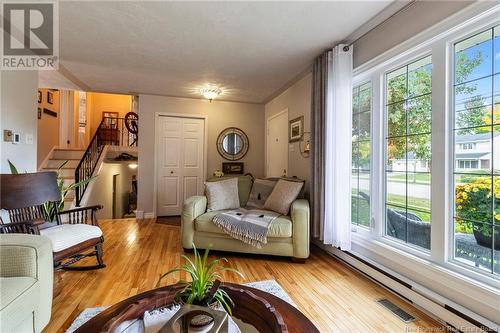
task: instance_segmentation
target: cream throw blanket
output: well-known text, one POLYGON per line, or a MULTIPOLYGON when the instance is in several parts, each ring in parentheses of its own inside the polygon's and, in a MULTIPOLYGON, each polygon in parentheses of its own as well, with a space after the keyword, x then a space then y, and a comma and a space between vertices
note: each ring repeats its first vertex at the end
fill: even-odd
POLYGON ((244 208, 240 208, 238 209, 229 211, 218 214, 212 218, 212 222, 232 237, 258 248, 267 243, 267 234, 272 222, 282 214, 264 210, 248 210, 244 208))

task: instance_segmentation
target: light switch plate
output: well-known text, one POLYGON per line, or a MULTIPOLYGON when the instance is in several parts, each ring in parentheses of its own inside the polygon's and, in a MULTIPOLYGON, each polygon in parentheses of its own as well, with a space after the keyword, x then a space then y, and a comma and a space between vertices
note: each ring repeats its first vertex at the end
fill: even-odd
POLYGON ((14 144, 19 144, 21 140, 21 136, 20 133, 13 133, 13 137, 12 142, 14 144))
POLYGON ((29 145, 33 144, 33 134, 26 134, 26 139, 25 137, 26 144, 30 144, 29 145))
POLYGON ((289 150, 290 152, 294 152, 295 150, 295 148, 293 144, 289 144, 289 150))

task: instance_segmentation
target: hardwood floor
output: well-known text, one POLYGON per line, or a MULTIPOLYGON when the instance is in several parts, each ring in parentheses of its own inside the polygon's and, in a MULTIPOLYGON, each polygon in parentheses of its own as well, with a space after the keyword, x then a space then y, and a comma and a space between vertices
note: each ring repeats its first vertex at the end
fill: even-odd
MULTIPOLYGON (((229 259, 232 266, 244 273, 245 279, 227 273, 224 280, 239 283, 270 279, 275 279, 288 293, 302 312, 312 320, 321 332, 428 332, 440 330, 441 325, 426 315, 411 306, 357 272, 313 246, 311 256, 305 264, 296 264, 282 258, 254 257, 234 255, 224 255, 229 259), (391 313, 377 304, 376 300, 384 297, 390 299, 418 319, 413 323, 405 324, 391 313)), ((89 307, 111 305, 123 299, 141 292, 154 288, 159 275, 181 262, 180 230, 178 226, 174 226, 156 223, 152 220, 123 219, 100 221, 104 234, 104 259, 107 267, 101 270, 81 272, 57 272, 55 279, 59 293, 53 301, 52 318, 44 333, 64 332, 80 312, 89 307)), ((166 284, 174 283, 180 276, 176 275, 165 280, 166 284)))

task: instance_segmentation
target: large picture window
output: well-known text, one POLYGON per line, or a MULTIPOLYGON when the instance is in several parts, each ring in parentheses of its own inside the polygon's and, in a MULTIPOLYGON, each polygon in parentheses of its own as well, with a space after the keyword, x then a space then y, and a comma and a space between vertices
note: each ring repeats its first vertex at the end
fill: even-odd
POLYGON ((432 68, 431 55, 408 64, 390 72, 385 75, 386 85, 385 91, 386 131, 385 203, 386 213, 386 235, 407 243, 415 245, 430 250, 431 197, 431 125, 432 105, 431 100, 432 82, 432 68))
POLYGON ((455 168, 454 173, 454 259, 468 265, 474 266, 491 273, 500 274, 500 26, 496 26, 454 44, 454 143, 455 168))
POLYGON ((352 201, 351 220, 353 224, 368 227, 370 226, 370 173, 371 143, 371 98, 372 92, 371 87, 371 83, 367 83, 353 87, 352 146, 352 201))

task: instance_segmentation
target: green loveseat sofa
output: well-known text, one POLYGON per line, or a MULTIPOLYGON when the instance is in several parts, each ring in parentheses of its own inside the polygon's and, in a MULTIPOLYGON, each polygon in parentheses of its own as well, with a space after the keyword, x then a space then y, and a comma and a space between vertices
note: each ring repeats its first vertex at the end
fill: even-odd
MULTIPOLYGON (((203 196, 194 196, 187 199, 184 203, 182 214, 182 246, 187 251, 191 250, 193 244, 198 248, 207 248, 211 245, 214 250, 244 253, 262 254, 291 257, 295 261, 304 261, 309 257, 310 235, 310 213, 308 200, 298 199, 294 201, 291 207, 289 216, 281 216, 274 220, 269 230, 266 244, 260 248, 254 247, 231 237, 225 233, 211 221, 219 211, 207 212, 207 198, 203 196)), ((240 205, 244 208, 249 198, 253 179, 249 176, 238 176, 238 182, 240 205)))

